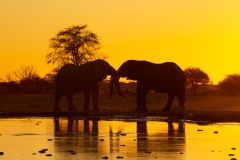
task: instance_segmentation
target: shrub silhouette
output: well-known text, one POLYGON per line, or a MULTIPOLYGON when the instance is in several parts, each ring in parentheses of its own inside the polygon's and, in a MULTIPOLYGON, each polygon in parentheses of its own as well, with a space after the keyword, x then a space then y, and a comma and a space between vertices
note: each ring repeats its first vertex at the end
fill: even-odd
POLYGON ((240 74, 229 74, 231 75, 227 75, 223 80, 218 83, 219 85, 219 89, 225 94, 231 95, 235 95, 239 94, 240 90, 240 74))

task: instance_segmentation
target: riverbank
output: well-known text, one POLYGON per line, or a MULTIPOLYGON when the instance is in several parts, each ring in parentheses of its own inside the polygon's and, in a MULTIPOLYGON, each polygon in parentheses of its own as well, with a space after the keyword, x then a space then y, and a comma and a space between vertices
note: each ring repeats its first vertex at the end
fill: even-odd
MULTIPOLYGON (((64 96, 61 100, 60 107, 63 112, 52 112, 52 108, 54 100, 54 95, 49 95, 0 95, 0 117, 4 118, 5 117, 84 117, 89 119, 93 118, 97 118, 101 119, 105 118, 115 118, 124 116, 125 117, 131 119, 135 117, 158 116, 165 118, 172 119, 179 119, 195 121, 227 122, 240 122, 240 97, 236 96, 233 97, 229 96, 214 96, 192 95, 186 95, 186 104, 185 102, 186 109, 186 113, 166 112, 161 112, 161 110, 164 106, 167 100, 166 94, 152 95, 148 95, 147 106, 148 112, 133 112, 136 106, 136 99, 135 95, 126 95, 126 98, 118 97, 120 96, 115 95, 110 99, 107 98, 107 95, 100 95, 99 100, 99 104, 100 112, 81 112, 82 109, 83 99, 82 93, 74 96, 74 101, 76 108, 80 111, 76 112, 68 112, 67 101, 64 96)), ((179 105, 176 97, 173 103, 173 108, 179 105)))

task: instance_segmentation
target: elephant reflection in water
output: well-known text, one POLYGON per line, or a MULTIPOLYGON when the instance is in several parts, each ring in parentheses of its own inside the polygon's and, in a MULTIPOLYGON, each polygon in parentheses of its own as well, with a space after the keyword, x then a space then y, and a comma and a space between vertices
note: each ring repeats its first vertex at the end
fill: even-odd
POLYGON ((149 135, 148 133, 147 126, 147 122, 137 122, 137 148, 138 152, 145 151, 153 151, 161 153, 164 152, 184 152, 185 150, 185 123, 181 122, 178 123, 178 127, 179 128, 175 129, 173 123, 171 122, 166 122, 168 126, 167 132, 164 132, 160 130, 155 130, 157 131, 153 135, 149 135))
POLYGON ((90 130, 90 125, 89 120, 82 120, 80 121, 83 121, 83 131, 79 123, 80 120, 76 119, 70 118, 68 118, 67 123, 68 124, 60 124, 59 119, 60 118, 55 118, 54 121, 55 131, 54 129, 55 136, 63 136, 65 134, 82 134, 86 135, 89 134, 94 135, 98 134, 98 120, 93 120, 92 123, 92 127, 90 130))
POLYGON ((185 137, 185 123, 182 122, 178 123, 178 127, 177 131, 174 127, 174 126, 172 122, 167 122, 168 124, 168 135, 170 139, 176 137, 185 137))
POLYGON ((63 126, 62 123, 60 127, 60 123, 58 118, 55 118, 54 121, 54 125, 55 129, 54 130, 55 136, 63 136, 65 134, 72 134, 74 132, 78 132, 78 120, 70 119, 67 120, 68 124, 67 122, 67 125, 64 124, 63 126), (75 129, 73 129, 74 125, 74 120, 75 122, 75 129))
POLYGON ((154 129, 154 132, 149 132, 149 126, 147 126, 147 123, 153 123, 140 121, 135 122, 136 126, 136 135, 135 142, 127 136, 122 136, 120 133, 124 131, 124 130, 128 132, 130 128, 124 128, 127 126, 118 126, 114 125, 114 129, 109 123, 109 126, 103 125, 105 126, 99 126, 99 120, 80 120, 69 118, 67 122, 62 122, 58 119, 54 119, 55 129, 55 137, 63 137, 63 140, 58 140, 54 141, 55 147, 59 150, 63 150, 72 149, 76 148, 75 152, 93 153, 97 153, 106 152, 107 147, 109 149, 107 152, 112 153, 122 153, 128 155, 125 149, 134 151, 138 154, 140 152, 152 151, 162 155, 167 152, 185 152, 185 122, 178 122, 178 127, 176 130, 175 125, 177 123, 167 122, 155 122, 161 127, 158 129, 154 129), (104 141, 100 143, 100 139, 99 133, 104 133, 104 141), (104 132, 100 131, 102 127, 104 127, 104 132), (124 147, 120 146, 122 143, 127 146, 124 147), (167 126, 163 128, 163 124, 167 124, 167 126), (106 133, 106 127, 109 127, 106 133), (89 151, 89 147, 91 147, 91 151, 89 151), (121 150, 122 147, 125 150, 121 150), (72 148, 65 148, 70 147, 72 148))
POLYGON ((55 118, 54 121, 55 128, 54 132, 54 136, 57 137, 62 137, 65 139, 63 140, 55 140, 54 143, 56 149, 61 151, 64 150, 73 150, 76 152, 82 152, 86 153, 89 152, 89 146, 93 147, 92 152, 96 153, 98 150, 98 140, 98 123, 97 119, 92 121, 92 125, 90 128, 90 121, 88 120, 81 120, 70 118, 68 119, 66 124, 61 122, 62 120, 57 119, 59 118, 55 118), (83 123, 80 121, 83 121, 84 126, 80 125, 83 123), (67 138, 67 139, 64 138, 68 137, 67 138))

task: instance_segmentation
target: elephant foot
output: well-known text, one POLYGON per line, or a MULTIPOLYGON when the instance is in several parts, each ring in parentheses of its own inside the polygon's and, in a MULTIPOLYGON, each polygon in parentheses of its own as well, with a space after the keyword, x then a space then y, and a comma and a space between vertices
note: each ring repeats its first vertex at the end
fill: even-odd
POLYGON ((55 108, 54 107, 53 112, 60 112, 61 111, 60 108, 55 108))
POLYGON ((180 106, 184 111, 185 111, 185 106, 180 106))
POLYGON ((166 108, 166 107, 162 109, 162 112, 170 112, 171 108, 166 108))
POLYGON ((98 108, 93 108, 93 110, 91 111, 95 112, 99 112, 101 110, 98 108))
POLYGON ((145 108, 140 111, 144 112, 147 112, 148 110, 145 108))
POLYGON ((136 112, 140 112, 142 110, 139 108, 137 108, 133 111, 136 112))
POLYGON ((140 109, 141 108, 137 108, 133 111, 136 112, 147 112, 148 110, 146 108, 140 109))

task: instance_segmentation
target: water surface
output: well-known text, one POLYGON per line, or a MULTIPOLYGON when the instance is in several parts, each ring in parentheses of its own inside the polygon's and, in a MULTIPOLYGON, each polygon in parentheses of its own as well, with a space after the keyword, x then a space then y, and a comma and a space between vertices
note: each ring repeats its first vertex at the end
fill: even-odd
POLYGON ((65 118, 39 118, 3 119, 0 120, 0 152, 4 152, 0 159, 17 159, 21 160, 32 159, 54 159, 58 160, 65 159, 133 159, 141 160, 148 159, 174 159, 178 160, 193 159, 240 159, 239 149, 240 149, 240 123, 219 123, 213 124, 186 122, 180 120, 177 122, 167 122, 157 117, 147 117, 142 119, 128 120, 121 119, 115 120, 92 120, 80 118, 71 119, 65 118), (47 149, 46 153, 38 153, 43 149, 47 149))

